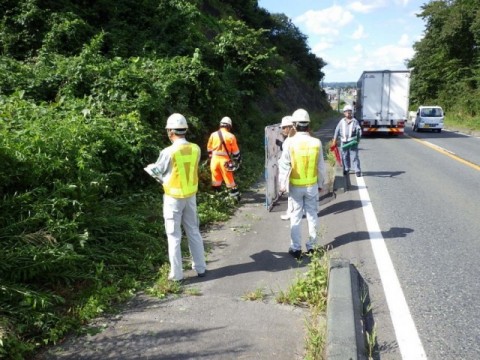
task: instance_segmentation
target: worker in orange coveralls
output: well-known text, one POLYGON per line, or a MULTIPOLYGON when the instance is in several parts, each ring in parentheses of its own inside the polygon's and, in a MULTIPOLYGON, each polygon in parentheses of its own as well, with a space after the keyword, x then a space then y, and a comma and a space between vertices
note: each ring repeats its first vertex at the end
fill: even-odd
POLYGON ((212 178, 212 186, 214 190, 220 190, 223 180, 226 186, 230 191, 229 195, 238 201, 241 197, 234 179, 234 172, 239 166, 241 159, 240 152, 235 135, 231 134, 232 124, 232 120, 228 117, 223 117, 220 122, 220 129, 211 134, 207 145, 207 149, 210 160, 210 166, 212 178))

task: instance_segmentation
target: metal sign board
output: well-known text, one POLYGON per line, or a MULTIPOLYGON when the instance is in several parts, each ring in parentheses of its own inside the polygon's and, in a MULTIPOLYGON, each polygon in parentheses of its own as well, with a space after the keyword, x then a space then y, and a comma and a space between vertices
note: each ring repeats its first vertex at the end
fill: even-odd
POLYGON ((279 174, 278 162, 281 156, 281 145, 284 140, 284 138, 281 132, 280 124, 276 124, 265 127, 265 181, 266 185, 265 189, 266 201, 265 206, 269 209, 279 192, 278 178, 279 174))

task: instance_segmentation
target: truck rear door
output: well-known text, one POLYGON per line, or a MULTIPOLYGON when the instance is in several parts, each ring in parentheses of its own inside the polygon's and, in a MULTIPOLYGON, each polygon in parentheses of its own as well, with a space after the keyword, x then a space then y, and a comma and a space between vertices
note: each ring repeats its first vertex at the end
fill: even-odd
POLYGON ((394 120, 393 126, 399 120, 403 121, 407 119, 409 88, 409 74, 402 72, 388 72, 384 74, 382 110, 382 118, 390 124, 390 120, 394 120))
POLYGON ((374 73, 368 74, 368 73, 364 75, 363 86, 363 98, 362 115, 362 119, 371 121, 378 120, 381 114, 383 81, 381 73, 374 73))

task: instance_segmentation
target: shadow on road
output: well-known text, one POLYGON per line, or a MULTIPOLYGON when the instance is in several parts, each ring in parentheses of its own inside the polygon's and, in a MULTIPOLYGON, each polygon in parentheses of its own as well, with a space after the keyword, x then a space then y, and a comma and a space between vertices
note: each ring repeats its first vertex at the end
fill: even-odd
MULTIPOLYGON (((145 358, 156 360, 164 360, 212 358, 218 358, 225 354, 228 354, 233 357, 242 358, 243 353, 248 351, 248 345, 241 339, 232 342, 226 343, 221 339, 211 340, 212 343, 209 349, 202 351, 197 350, 193 351, 188 349, 195 346, 178 346, 179 343, 194 343, 202 337, 204 333, 214 333, 223 328, 219 327, 212 327, 200 330, 194 327, 175 330, 162 330, 164 331, 153 330, 154 326, 152 324, 152 329, 147 332, 133 332, 136 330, 124 330, 124 333, 119 333, 113 336, 106 337, 95 342, 95 347, 84 349, 80 354, 78 351, 79 344, 74 340, 71 345, 67 344, 64 348, 60 357, 63 359, 81 359, 85 360, 104 359, 114 359, 123 360, 145 358), (162 349, 159 354, 158 349, 162 349)), ((37 357, 37 360, 56 359, 55 355, 44 354, 37 357)), ((157 318, 145 321, 153 323, 158 322, 157 318)))
MULTIPOLYGON (((368 240, 370 239, 370 235, 368 231, 361 231, 359 232, 351 232, 341 235, 337 237, 331 242, 327 244, 324 244, 324 246, 334 249, 352 242, 359 241, 368 240)), ((381 233, 384 239, 398 238, 402 238, 407 236, 407 234, 413 232, 414 230, 410 228, 406 228, 392 227, 390 230, 382 232, 381 233)))
POLYGON ((396 177, 405 173, 405 171, 366 171, 368 172, 363 172, 363 176, 366 177, 396 177))
POLYGON ((325 216, 331 214, 337 214, 352 210, 357 208, 361 208, 363 203, 359 200, 347 200, 349 201, 345 201, 333 204, 321 210, 318 214, 320 217, 325 216))
POLYGON ((197 281, 202 281, 202 282, 215 280, 220 278, 253 272, 260 272, 264 271, 271 272, 275 272, 287 270, 293 267, 301 268, 307 265, 309 261, 308 256, 304 256, 299 262, 286 252, 273 252, 268 250, 264 250, 250 256, 253 261, 246 263, 234 264, 215 269, 209 270, 207 276, 204 278, 199 279, 193 278, 188 281, 193 284, 197 281))

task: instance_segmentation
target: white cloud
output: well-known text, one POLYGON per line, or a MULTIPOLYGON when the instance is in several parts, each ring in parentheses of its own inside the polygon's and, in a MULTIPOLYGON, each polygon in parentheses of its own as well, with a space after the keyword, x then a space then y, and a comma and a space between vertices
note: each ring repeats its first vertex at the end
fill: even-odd
POLYGON ((357 1, 351 2, 348 6, 349 9, 355 12, 367 14, 377 9, 385 6, 385 2, 383 0, 379 0, 367 1, 363 0, 365 1, 357 1))
POLYGON ((412 48, 406 46, 390 45, 383 46, 372 50, 367 50, 360 44, 356 44, 348 56, 326 56, 327 65, 324 71, 326 74, 326 82, 331 81, 328 79, 342 79, 339 81, 355 81, 360 77, 362 72, 368 70, 394 70, 405 69, 405 60, 411 58, 414 53, 412 48))
POLYGON ((338 79, 333 81, 357 81, 361 74, 357 69, 365 67, 365 60, 364 56, 361 51, 357 53, 355 52, 351 55, 347 57, 337 58, 332 58, 325 60, 328 64, 325 69, 326 77, 326 82, 336 79, 338 79))
POLYGON ((405 47, 412 45, 408 35, 406 34, 402 34, 398 43, 400 46, 405 47))
POLYGON ((313 46, 312 51, 313 53, 318 54, 325 50, 326 50, 333 47, 334 43, 333 42, 328 40, 322 39, 323 40, 317 43, 313 46))
POLYGON ((377 63, 379 66, 383 66, 383 68, 392 70, 405 68, 405 60, 413 57, 414 53, 412 47, 391 45, 387 45, 377 49, 373 52, 373 56, 377 59, 377 63))
POLYGON ((360 44, 358 44, 354 46, 353 49, 355 52, 361 54, 363 51, 363 46, 360 44))
POLYGON ((351 37, 352 37, 352 39, 358 40, 364 38, 366 38, 363 25, 360 24, 357 28, 353 33, 351 37))
POLYGON ((353 71, 351 70, 357 71, 358 65, 364 61, 364 57, 362 52, 353 52, 350 56, 346 57, 328 59, 327 62, 328 64, 339 72, 343 72, 347 73, 353 71))
POLYGON ((337 36, 339 33, 339 29, 350 23, 353 19, 353 15, 347 10, 337 5, 333 6, 319 11, 310 10, 294 19, 295 24, 296 23, 304 24, 308 32, 318 35, 332 35, 337 36))
POLYGON ((414 54, 412 44, 424 35, 418 35, 418 30, 421 26, 422 20, 414 16, 412 0, 347 0, 340 2, 335 0, 329 8, 312 8, 292 20, 307 34, 312 45, 312 52, 323 59, 327 64, 323 70, 326 75, 326 81, 356 81, 364 70, 392 70, 405 69, 405 61, 412 58, 414 54))

